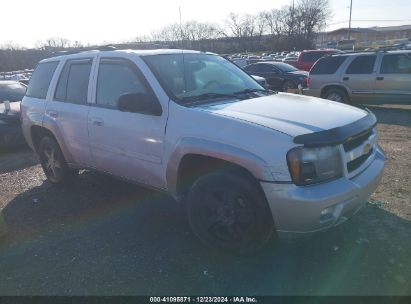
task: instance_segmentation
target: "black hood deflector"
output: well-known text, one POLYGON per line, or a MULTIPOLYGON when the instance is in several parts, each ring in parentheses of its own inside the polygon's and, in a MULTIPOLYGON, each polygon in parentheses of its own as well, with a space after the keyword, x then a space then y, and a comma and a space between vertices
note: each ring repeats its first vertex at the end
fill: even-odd
POLYGON ((336 145, 341 144, 345 142, 352 137, 368 131, 375 127, 377 120, 374 114, 367 109, 365 110, 369 113, 367 115, 359 120, 344 126, 322 131, 300 135, 294 138, 294 143, 298 144, 302 144, 307 147, 314 147, 336 145))

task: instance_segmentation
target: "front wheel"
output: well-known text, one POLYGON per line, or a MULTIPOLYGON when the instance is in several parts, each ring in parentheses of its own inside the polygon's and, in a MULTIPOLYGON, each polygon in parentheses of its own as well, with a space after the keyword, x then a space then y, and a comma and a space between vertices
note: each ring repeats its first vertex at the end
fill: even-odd
POLYGON ((189 221, 192 229, 199 239, 207 245, 225 251, 236 254, 250 254, 260 249, 267 243, 271 236, 274 229, 273 219, 264 195, 256 183, 249 179, 238 174, 218 173, 212 173, 201 177, 195 182, 189 192, 187 202, 187 212, 189 221))
POLYGON ((41 165, 46 176, 49 181, 54 184, 61 184, 67 181, 72 177, 78 173, 78 171, 70 169, 67 164, 62 153, 60 148, 57 142, 53 138, 46 136, 41 139, 39 146, 38 152, 40 160, 41 165))

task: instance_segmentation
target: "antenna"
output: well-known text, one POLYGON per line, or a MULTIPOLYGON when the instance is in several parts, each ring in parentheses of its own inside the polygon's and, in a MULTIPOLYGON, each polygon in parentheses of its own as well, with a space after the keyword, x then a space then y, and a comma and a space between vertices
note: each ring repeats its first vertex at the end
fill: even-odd
POLYGON ((179 6, 179 12, 180 28, 180 32, 181 44, 181 48, 183 48, 183 35, 182 20, 181 6, 179 6))

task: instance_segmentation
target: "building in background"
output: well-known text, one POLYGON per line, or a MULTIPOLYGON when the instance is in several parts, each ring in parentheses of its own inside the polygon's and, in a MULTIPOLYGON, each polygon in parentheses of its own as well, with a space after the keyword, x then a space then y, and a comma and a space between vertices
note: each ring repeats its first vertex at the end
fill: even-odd
POLYGON ((317 48, 329 48, 350 49, 354 44, 356 48, 363 48, 385 46, 401 43, 411 43, 411 25, 403 25, 399 26, 380 27, 360 28, 352 28, 349 32, 349 28, 343 28, 328 32, 318 33, 316 44, 317 48))

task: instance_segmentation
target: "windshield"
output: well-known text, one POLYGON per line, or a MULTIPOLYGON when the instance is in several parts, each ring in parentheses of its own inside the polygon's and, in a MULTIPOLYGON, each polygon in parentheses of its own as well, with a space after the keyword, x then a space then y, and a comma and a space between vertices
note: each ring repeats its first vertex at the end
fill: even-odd
POLYGON ((236 97, 236 94, 253 92, 254 91, 265 91, 263 87, 247 74, 235 65, 221 57, 209 54, 168 54, 164 55, 159 55, 145 56, 144 60, 150 67, 165 89, 177 102, 184 103, 192 101, 201 96, 210 99, 220 97, 236 97))
POLYGON ((5 102, 3 101, 7 100, 11 102, 17 101, 21 101, 23 98, 26 92, 26 88, 24 85, 17 83, 13 83, 1 84, 0 82, 0 102, 5 102))
POLYGON ((299 70, 294 67, 288 64, 284 63, 276 63, 275 66, 283 72, 293 72, 299 70))

